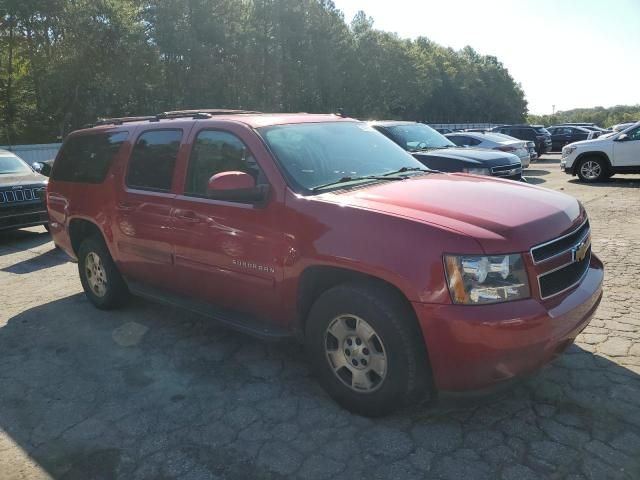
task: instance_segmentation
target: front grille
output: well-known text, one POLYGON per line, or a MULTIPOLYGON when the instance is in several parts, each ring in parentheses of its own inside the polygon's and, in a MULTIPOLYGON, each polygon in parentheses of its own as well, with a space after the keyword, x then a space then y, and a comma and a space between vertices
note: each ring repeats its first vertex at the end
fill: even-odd
POLYGON ((506 165, 502 166, 492 167, 491 170, 492 176, 509 177, 516 177, 521 175, 522 171, 521 164, 517 163, 517 164, 506 165))
POLYGON ((45 192, 45 187, 41 186, 29 186, 27 187, 0 191, 0 205, 11 204, 23 202, 27 202, 37 200, 42 200, 45 192))
POLYGON ((23 203, 8 205, 0 207, 0 217, 4 217, 18 215, 26 214, 36 212, 42 212, 46 211, 44 204, 40 202, 28 202, 23 203))
POLYGON ((585 256, 582 260, 573 262, 541 275, 538 278, 541 299, 545 299, 563 292, 577 285, 582 279, 586 273, 589 267, 591 256, 591 248, 589 247, 585 256))
POLYGON ((590 232, 590 226, 587 219, 579 228, 568 234, 540 245, 536 246, 531 249, 531 253, 534 263, 540 263, 560 255, 570 250, 587 238, 590 232))

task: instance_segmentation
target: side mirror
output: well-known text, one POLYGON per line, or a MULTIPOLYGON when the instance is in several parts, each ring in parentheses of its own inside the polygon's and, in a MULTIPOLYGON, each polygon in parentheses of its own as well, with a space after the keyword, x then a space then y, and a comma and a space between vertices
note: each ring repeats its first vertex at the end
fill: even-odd
POLYGON ((624 134, 619 135, 616 141, 627 141, 629 138, 627 134, 626 133, 622 133, 624 134))
POLYGON ((32 169, 37 172, 41 174, 44 167, 44 166, 42 163, 38 162, 34 162, 32 165, 32 169))
POLYGON ((219 200, 244 203, 259 203, 266 200, 269 188, 268 185, 263 185, 257 186, 253 177, 245 172, 235 171, 228 171, 219 173, 211 177, 208 183, 207 194, 208 198, 219 200))

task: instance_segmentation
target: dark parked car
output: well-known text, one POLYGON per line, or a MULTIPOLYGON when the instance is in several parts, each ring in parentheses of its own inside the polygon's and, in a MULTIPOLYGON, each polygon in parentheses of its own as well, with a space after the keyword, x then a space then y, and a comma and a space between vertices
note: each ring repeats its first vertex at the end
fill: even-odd
POLYGON ((380 121, 371 123, 372 127, 379 131, 409 152, 424 165, 432 169, 444 172, 464 172, 479 175, 486 175, 517 180, 522 180, 522 165, 520 160, 517 156, 510 153, 481 149, 459 147, 442 135, 427 125, 419 123, 396 121, 380 121))
POLYGON ((536 151, 539 156, 550 151, 552 146, 551 135, 543 126, 537 125, 506 125, 502 126, 496 127, 491 131, 502 133, 522 140, 532 141, 535 143, 536 151))
POLYGON ((547 130, 551 133, 552 147, 552 151, 561 151, 564 146, 579 141, 588 140, 593 138, 597 138, 599 134, 584 127, 576 126, 571 126, 559 125, 550 127, 547 130))
POLYGON ((48 217, 44 200, 44 194, 47 184, 47 178, 34 171, 25 161, 8 151, 0 149, 0 230, 9 230, 40 225, 48 226, 48 217))

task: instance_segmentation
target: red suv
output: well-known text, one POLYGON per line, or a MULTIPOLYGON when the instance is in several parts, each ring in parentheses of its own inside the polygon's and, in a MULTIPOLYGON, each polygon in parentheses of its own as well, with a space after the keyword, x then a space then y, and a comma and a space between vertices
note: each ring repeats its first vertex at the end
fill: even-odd
POLYGON ((537 369, 568 347, 593 316, 602 296, 603 264, 591 253, 589 221, 581 204, 572 197, 549 190, 492 178, 432 172, 368 124, 334 115, 271 114, 213 111, 176 112, 137 119, 116 119, 70 134, 56 160, 47 191, 51 230, 55 243, 78 261, 80 278, 88 299, 99 309, 120 307, 131 293, 182 306, 248 333, 272 339, 293 336, 302 339, 320 382, 333 398, 353 412, 377 416, 436 392, 480 389, 537 369))

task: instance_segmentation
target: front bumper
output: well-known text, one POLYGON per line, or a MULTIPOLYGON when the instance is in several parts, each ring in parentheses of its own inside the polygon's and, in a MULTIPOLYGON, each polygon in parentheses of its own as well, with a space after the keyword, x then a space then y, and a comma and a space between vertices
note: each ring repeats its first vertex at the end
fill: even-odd
POLYGON ((535 298, 507 303, 481 306, 439 305, 413 303, 427 347, 436 388, 443 392, 458 392, 488 388, 506 380, 535 371, 564 351, 587 325, 596 311, 602 296, 603 264, 593 255, 586 275, 581 283, 568 292, 543 302, 535 298))
POLYGON ((35 211, 13 212, 10 214, 5 214, 0 209, 0 231, 7 230, 11 230, 41 225, 48 223, 48 215, 46 210, 39 209, 35 211))

